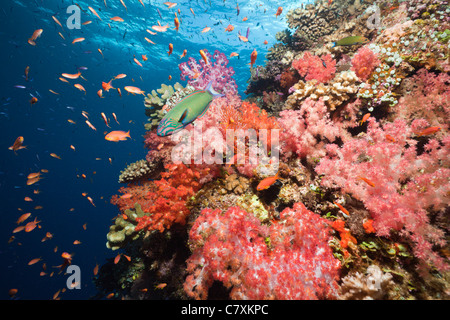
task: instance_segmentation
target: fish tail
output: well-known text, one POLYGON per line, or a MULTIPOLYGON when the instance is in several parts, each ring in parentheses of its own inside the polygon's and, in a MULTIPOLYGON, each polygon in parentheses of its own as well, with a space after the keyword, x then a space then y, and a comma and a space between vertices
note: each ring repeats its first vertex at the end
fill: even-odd
POLYGON ((130 132, 129 130, 126 134, 127 137, 131 138, 130 133, 130 132))
POLYGON ((208 84, 206 88, 205 87, 205 91, 209 92, 213 97, 213 99, 216 98, 223 97, 224 95, 225 94, 221 94, 215 91, 212 86, 213 81, 211 80, 208 84))

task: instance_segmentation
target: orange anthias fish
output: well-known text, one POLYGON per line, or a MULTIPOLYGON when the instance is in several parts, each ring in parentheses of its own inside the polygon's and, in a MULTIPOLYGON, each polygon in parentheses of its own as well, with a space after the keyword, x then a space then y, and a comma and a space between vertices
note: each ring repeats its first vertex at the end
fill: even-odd
POLYGON ((143 67, 143 65, 135 58, 134 57, 134 62, 141 67, 143 67))
POLYGON ((86 95, 86 91, 84 87, 80 84, 74 84, 74 87, 81 91, 84 91, 86 95))
POLYGON ((16 152, 16 151, 27 147, 22 145, 24 140, 23 136, 19 136, 15 141, 13 145, 7 149, 14 151, 15 154, 16 152))
POLYGON ((278 173, 275 176, 269 177, 266 178, 261 181, 260 182, 257 187, 258 192, 259 191, 267 189, 275 183, 279 178, 278 173))
POLYGON ((250 59, 251 57, 251 63, 250 61, 251 68, 253 68, 253 64, 255 63, 257 56, 257 52, 255 48, 251 54, 250 59))
POLYGON ((169 26, 168 24, 165 26, 152 26, 151 28, 156 31, 161 32, 166 32, 169 26))
POLYGON ((177 4, 177 3, 168 2, 164 2, 164 4, 168 6, 168 9, 175 7, 177 4))
POLYGON ((57 159, 61 159, 58 155, 54 153, 50 153, 50 156, 57 159))
POLYGON ((120 17, 116 16, 109 19, 116 22, 125 22, 123 21, 125 20, 120 17))
POLYGON ((116 142, 121 141, 125 141, 128 139, 126 138, 131 138, 130 135, 130 131, 126 132, 118 130, 119 131, 112 131, 105 136, 105 140, 110 141, 116 142))
POLYGON ((366 113, 363 117, 361 121, 360 120, 360 125, 362 125, 366 120, 367 122, 367 120, 370 116, 371 114, 370 113, 366 113))
POLYGON ((88 126, 93 130, 96 131, 97 129, 87 120, 85 121, 88 126))
POLYGON ((280 14, 281 16, 281 14, 283 10, 283 9, 280 5, 280 8, 279 6, 275 15, 277 18, 280 14))
POLYGON ((33 105, 37 103, 38 101, 38 99, 36 97, 32 97, 29 102, 30 102, 30 105, 33 105))
POLYGON ((248 38, 245 37, 239 34, 238 37, 241 41, 246 42, 250 41, 248 39, 248 38))
POLYGON ((358 178, 362 180, 368 184, 369 186, 374 187, 375 187, 375 184, 370 180, 366 178, 358 176, 358 178))
POLYGON ((204 33, 208 32, 212 29, 210 27, 206 27, 200 32, 204 33))
POLYGON ((175 28, 177 32, 178 32, 180 24, 178 17, 175 17, 174 20, 175 28))
POLYGON ((148 59, 149 58, 145 55, 141 55, 143 61, 147 61, 148 59))
POLYGON ((72 41, 72 45, 73 44, 84 41, 86 39, 81 37, 79 38, 77 38, 72 41))
POLYGON ((182 55, 180 55, 180 59, 181 59, 186 56, 187 52, 186 48, 185 50, 184 48, 182 55))
POLYGON ((101 115, 107 127, 111 127, 109 125, 109 123, 105 114, 102 112, 101 115))
POLYGON ((235 52, 233 52, 230 54, 230 58, 233 57, 238 56, 239 58, 239 54, 235 52))
POLYGON ((118 79, 122 79, 126 77, 128 75, 124 74, 119 74, 113 78, 115 79, 113 80, 118 79))
POLYGON ((65 78, 72 79, 76 79, 80 77, 81 73, 81 72, 76 73, 78 74, 72 74, 64 73, 61 75, 65 78))
POLYGON ((152 44, 156 44, 155 43, 146 37, 143 38, 148 42, 152 44))
POLYGON ((32 35, 28 40, 28 42, 29 44, 34 46, 36 45, 35 40, 40 37, 43 32, 43 29, 38 29, 34 31, 32 35))
POLYGON ((439 131, 440 131, 441 128, 436 126, 434 127, 429 127, 423 130, 417 134, 420 138, 420 136, 430 135, 435 133, 439 131))
POLYGON ((38 223, 42 222, 41 221, 37 221, 37 218, 35 218, 34 221, 28 222, 25 226, 25 232, 30 232, 36 228, 37 225, 38 227, 38 223))
POLYGON ((234 26, 230 24, 225 28, 225 31, 230 32, 234 30, 234 26))
POLYGON ((98 14, 93 8, 89 6, 88 9, 96 16, 101 20, 102 20, 98 14))
POLYGON ((168 54, 169 57, 172 53, 173 51, 173 44, 171 43, 169 43, 169 51, 167 52, 168 54))
POLYGON ((202 50, 199 51, 199 52, 201 56, 205 62, 207 65, 208 63, 208 59, 204 51, 202 50))
POLYGON ((115 113, 112 113, 113 116, 116 122, 116 123, 120 125, 120 124, 117 119, 117 117, 115 113))
POLYGON ((110 89, 114 89, 116 88, 112 87, 111 82, 115 79, 110 80, 107 84, 106 82, 102 82, 102 89, 108 92, 109 92, 110 89))
POLYGON ((333 202, 335 205, 339 207, 339 209, 347 215, 349 215, 349 211, 347 210, 341 205, 339 203, 333 202))
POLYGON ((125 90, 130 93, 135 94, 141 94, 145 96, 144 90, 143 92, 140 88, 139 88, 131 86, 128 86, 124 87, 125 90))

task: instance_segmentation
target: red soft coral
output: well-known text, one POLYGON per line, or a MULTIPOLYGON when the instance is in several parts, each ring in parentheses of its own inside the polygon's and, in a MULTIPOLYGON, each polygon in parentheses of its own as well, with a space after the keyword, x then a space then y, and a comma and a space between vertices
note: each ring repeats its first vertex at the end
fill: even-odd
POLYGON ((328 157, 322 159, 316 169, 317 173, 323 175, 322 184, 326 187, 334 188, 339 187, 345 193, 349 193, 362 202, 369 211, 373 220, 373 226, 378 236, 389 236, 392 229, 396 230, 407 239, 411 240, 415 256, 423 262, 434 266, 440 270, 445 270, 449 268, 438 254, 432 250, 433 243, 440 246, 445 245, 444 234, 442 230, 430 224, 428 213, 433 212, 443 214, 448 206, 450 190, 448 179, 450 175, 450 135, 440 141, 432 139, 424 147, 425 153, 419 154, 416 148, 417 141, 411 138, 412 130, 404 120, 398 119, 381 127, 372 116, 368 120, 368 131, 365 138, 354 138, 346 141, 341 148, 333 144, 327 145, 328 157))
POLYGON ((373 71, 380 63, 378 59, 376 54, 369 48, 366 46, 360 48, 354 56, 351 61, 352 65, 351 70, 354 71, 360 80, 364 81, 368 80, 371 75, 373 71))
POLYGON ((296 69, 303 78, 304 76, 306 81, 312 80, 314 79, 324 83, 329 81, 333 78, 336 71, 336 61, 332 59, 331 55, 329 54, 320 57, 312 55, 310 52, 305 52, 302 59, 292 61, 292 67, 296 69))
POLYGON ((208 290, 214 281, 220 281, 228 288, 232 299, 306 299, 334 298, 336 293, 340 262, 334 258, 328 245, 329 229, 324 219, 308 210, 302 203, 296 203, 293 208, 286 208, 280 215, 280 221, 268 227, 263 225, 257 218, 235 206, 224 213, 219 210, 204 209, 190 231, 189 240, 194 254, 187 260, 187 270, 189 274, 183 287, 189 296, 198 299, 207 299, 208 290))

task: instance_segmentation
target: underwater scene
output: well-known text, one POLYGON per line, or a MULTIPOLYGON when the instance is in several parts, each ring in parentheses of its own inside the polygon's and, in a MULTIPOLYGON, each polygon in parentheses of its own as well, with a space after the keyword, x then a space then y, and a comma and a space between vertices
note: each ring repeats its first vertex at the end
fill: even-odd
POLYGON ((450 227, 450 6, 446 0, 308 0, 298 1, 238 0, 90 0, 4 0, 0 9, 0 38, 3 81, 0 90, 0 212, 1 300, 450 300, 450 227))

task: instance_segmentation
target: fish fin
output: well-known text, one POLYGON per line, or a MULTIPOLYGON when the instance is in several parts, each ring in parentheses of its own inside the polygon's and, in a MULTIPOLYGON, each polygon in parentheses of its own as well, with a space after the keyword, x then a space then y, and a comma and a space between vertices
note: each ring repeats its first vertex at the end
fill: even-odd
POLYGON ((185 124, 184 121, 186 119, 188 111, 188 109, 185 109, 185 110, 178 121, 179 122, 183 124, 185 124))
POLYGON ((212 84, 213 81, 211 80, 208 84, 206 88, 205 87, 205 91, 209 92, 213 97, 213 99, 220 97, 223 97, 224 95, 225 94, 221 94, 217 92, 213 89, 212 84))
POLYGON ((127 137, 131 138, 130 133, 130 129, 126 134, 127 137))

